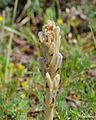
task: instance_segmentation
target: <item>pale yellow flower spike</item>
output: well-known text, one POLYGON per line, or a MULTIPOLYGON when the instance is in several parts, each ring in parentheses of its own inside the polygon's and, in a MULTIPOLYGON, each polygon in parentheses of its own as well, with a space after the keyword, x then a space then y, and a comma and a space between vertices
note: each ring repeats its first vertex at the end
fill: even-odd
POLYGON ((38 33, 41 45, 41 50, 40 48, 42 55, 42 57, 38 60, 40 61, 40 65, 41 73, 45 80, 46 84, 46 88, 45 103, 44 116, 44 120, 53 120, 54 114, 54 104, 57 93, 59 87, 60 75, 58 72, 60 68, 62 61, 62 56, 60 52, 59 53, 60 43, 60 28, 58 26, 57 27, 53 21, 48 20, 44 25, 42 28, 42 31, 38 33))

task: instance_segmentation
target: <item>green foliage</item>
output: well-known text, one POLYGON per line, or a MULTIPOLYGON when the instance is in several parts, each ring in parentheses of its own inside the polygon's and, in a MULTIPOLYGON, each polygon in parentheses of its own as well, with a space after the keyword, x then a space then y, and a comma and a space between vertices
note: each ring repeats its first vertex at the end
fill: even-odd
POLYGON ((96 17, 96 10, 95 3, 91 4, 90 5, 90 1, 85 0, 84 3, 84 7, 83 5, 84 10, 88 17, 89 25, 91 24, 91 26, 94 30, 96 28, 95 23, 96 19, 95 21, 96 17))
POLYGON ((29 0, 28 2, 30 6, 28 10, 28 15, 31 16, 33 12, 34 13, 37 15, 40 15, 41 14, 40 1, 38 0, 29 0))
POLYGON ((5 0, 7 1, 1 0, 0 1, 0 7, 3 7, 7 5, 10 1, 11 0, 5 0))
POLYGON ((44 15, 44 21, 51 20, 56 20, 56 15, 54 6, 52 5, 51 7, 47 8, 47 9, 44 15))

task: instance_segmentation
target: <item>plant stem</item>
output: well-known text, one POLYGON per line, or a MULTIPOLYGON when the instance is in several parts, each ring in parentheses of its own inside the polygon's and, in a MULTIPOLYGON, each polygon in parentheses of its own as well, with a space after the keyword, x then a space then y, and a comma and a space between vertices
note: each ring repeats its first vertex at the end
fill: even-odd
POLYGON ((15 0, 14 9, 13 13, 12 24, 14 23, 16 15, 16 12, 18 4, 18 0, 15 0))
POLYGON ((44 116, 44 120, 53 120, 54 112, 54 107, 47 107, 49 106, 45 107, 44 116))
MULTIPOLYGON (((9 42, 8 47, 8 51, 6 60, 5 73, 5 82, 9 82, 8 81, 8 73, 9 75, 8 66, 10 61, 11 49, 12 41, 13 37, 13 33, 10 33, 9 42)), ((16 16, 16 12, 18 3, 18 0, 15 0, 14 11, 13 12, 12 25, 12 27, 16 16)), ((4 89, 5 87, 5 83, 4 84, 4 89)), ((5 94, 4 95, 4 100, 5 98, 5 94)), ((5 90, 3 91, 5 92, 5 90)))

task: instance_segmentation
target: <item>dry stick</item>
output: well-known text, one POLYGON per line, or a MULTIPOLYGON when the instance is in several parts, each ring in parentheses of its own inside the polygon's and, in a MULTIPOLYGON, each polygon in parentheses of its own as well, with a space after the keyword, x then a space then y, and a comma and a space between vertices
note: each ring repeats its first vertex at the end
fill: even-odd
POLYGON ((40 61, 40 65, 41 73, 46 83, 46 90, 45 101, 44 106, 45 104, 44 113, 44 120, 53 120, 54 114, 54 104, 57 93, 59 86, 60 76, 58 72, 60 68, 62 61, 62 56, 60 52, 59 53, 60 41, 60 30, 58 26, 56 26, 54 22, 49 20, 47 23, 45 23, 43 27, 41 32, 39 32, 39 37, 41 45, 41 50, 42 56, 39 61, 40 61))

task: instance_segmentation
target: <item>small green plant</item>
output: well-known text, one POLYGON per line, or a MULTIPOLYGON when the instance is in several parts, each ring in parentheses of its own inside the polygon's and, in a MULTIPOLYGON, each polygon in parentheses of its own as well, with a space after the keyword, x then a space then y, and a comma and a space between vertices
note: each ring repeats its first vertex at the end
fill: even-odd
POLYGON ((62 62, 62 56, 60 52, 59 53, 60 43, 60 31, 59 27, 55 25, 55 23, 49 20, 46 24, 45 23, 41 32, 39 32, 39 36, 41 44, 41 48, 42 58, 41 56, 40 61, 41 71, 42 75, 46 81, 45 84, 46 82, 46 90, 45 101, 44 105, 45 103, 44 116, 44 120, 53 120, 54 114, 54 104, 56 96, 58 91, 60 79, 60 74, 58 72, 62 62))

